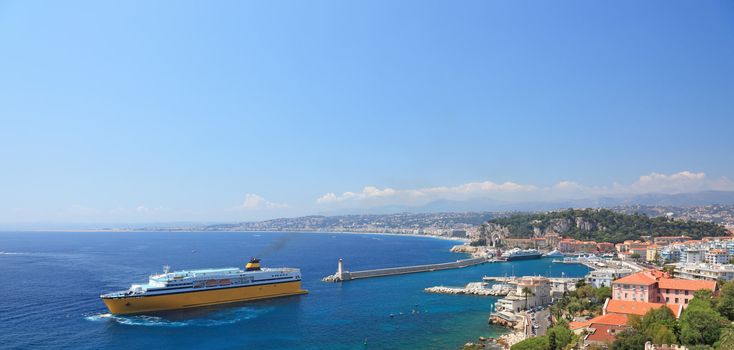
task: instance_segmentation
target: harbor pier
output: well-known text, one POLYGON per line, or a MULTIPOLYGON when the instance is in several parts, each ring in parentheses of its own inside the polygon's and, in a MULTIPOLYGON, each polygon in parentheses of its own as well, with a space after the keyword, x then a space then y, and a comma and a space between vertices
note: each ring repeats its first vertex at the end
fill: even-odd
POLYGON ((442 270, 460 268, 481 264, 488 261, 486 257, 473 258, 444 263, 408 266, 367 270, 357 271, 348 271, 344 269, 343 259, 339 259, 336 273, 322 279, 322 281, 329 282, 336 282, 347 281, 357 279, 379 277, 404 274, 435 271, 442 270))

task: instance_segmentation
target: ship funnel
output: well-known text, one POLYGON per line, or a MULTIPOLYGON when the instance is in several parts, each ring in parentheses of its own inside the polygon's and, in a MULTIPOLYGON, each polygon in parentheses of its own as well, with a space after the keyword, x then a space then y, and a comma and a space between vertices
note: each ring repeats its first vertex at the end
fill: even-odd
POLYGON ((252 257, 250 260, 246 265, 246 271, 257 271, 261 270, 260 261, 260 259, 252 257))

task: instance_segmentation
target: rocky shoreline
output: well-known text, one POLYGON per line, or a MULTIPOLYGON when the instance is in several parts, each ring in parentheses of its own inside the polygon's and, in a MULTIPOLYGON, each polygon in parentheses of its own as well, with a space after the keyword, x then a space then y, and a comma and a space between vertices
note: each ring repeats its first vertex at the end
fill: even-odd
POLYGON ((514 345, 525 339, 525 335, 522 331, 511 332, 513 333, 504 334, 498 338, 497 343, 508 349, 513 345, 514 345))

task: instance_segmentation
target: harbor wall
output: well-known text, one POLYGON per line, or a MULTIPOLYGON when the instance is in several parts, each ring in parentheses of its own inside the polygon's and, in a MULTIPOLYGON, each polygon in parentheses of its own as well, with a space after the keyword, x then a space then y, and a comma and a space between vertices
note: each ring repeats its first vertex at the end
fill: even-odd
POLYGON ((481 264, 487 261, 487 259, 483 257, 475 258, 460 260, 452 262, 400 267, 368 270, 356 271, 344 271, 340 274, 329 276, 324 279, 326 281, 343 281, 355 279, 387 276, 422 272, 426 272, 449 269, 460 268, 481 264))

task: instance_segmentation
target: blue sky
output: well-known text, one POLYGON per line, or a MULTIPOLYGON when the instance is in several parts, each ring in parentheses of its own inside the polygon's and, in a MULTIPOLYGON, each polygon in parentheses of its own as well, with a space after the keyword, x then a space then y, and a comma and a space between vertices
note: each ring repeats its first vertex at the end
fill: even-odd
POLYGON ((711 189, 733 189, 734 163, 734 3, 727 1, 619 1, 603 3, 584 1, 470 1, 192 2, 102 2, 2 1, 0 7, 0 223, 69 222, 233 221, 327 212, 384 205, 419 205, 438 199, 497 198, 505 200, 551 199, 652 192, 670 193, 711 189))

